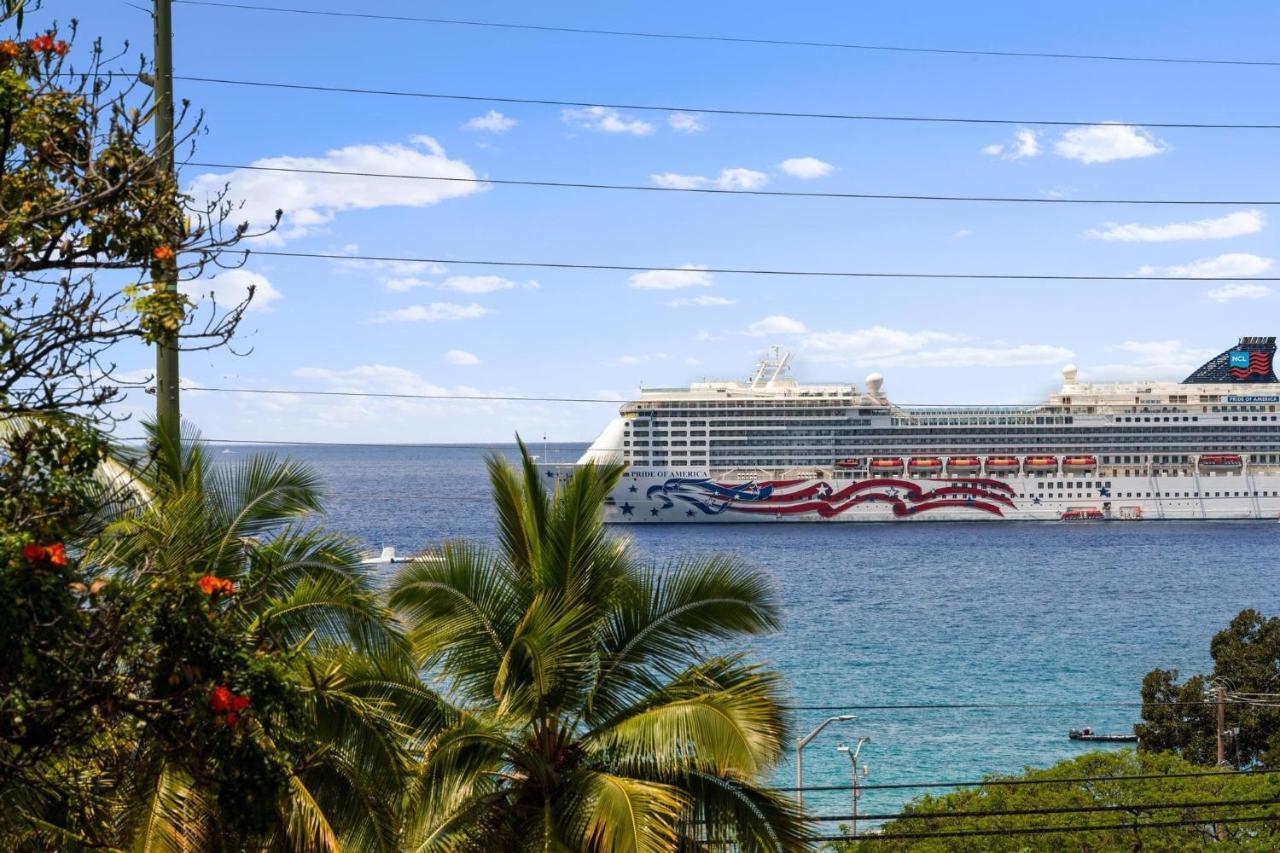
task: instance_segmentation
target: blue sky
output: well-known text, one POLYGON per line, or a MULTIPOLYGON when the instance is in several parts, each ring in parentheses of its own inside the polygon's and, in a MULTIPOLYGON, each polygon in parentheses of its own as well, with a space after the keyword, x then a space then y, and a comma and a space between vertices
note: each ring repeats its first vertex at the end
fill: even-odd
MULTIPOLYGON (((245 317, 241 346, 251 354, 197 353, 183 357, 184 377, 197 385, 328 390, 626 396, 638 387, 745 374, 762 348, 777 342, 795 349, 800 379, 859 381, 874 369, 886 375, 886 390, 900 402, 1019 402, 1041 398, 1071 361, 1084 379, 1179 378, 1240 335, 1277 332, 1277 297, 1264 282, 1230 288, 1204 281, 1079 283, 767 278, 700 273, 656 274, 454 267, 434 269, 261 257, 206 287, 231 290, 251 279, 269 296, 245 317)), ((557 108, 296 92, 179 82, 177 92, 207 113, 199 160, 505 178, 844 191, 1089 197, 1280 198, 1275 156, 1280 132, 865 123, 639 112, 569 114, 557 108)), ((229 181, 251 217, 286 207, 285 227, 268 249, 406 256, 496 258, 667 266, 1087 274, 1274 274, 1276 212, 1254 207, 1115 207, 793 199, 461 185, 186 169, 183 182, 197 190, 229 181)), ((909 54, 652 40, 340 19, 176 5, 177 74, 362 87, 572 100, 816 111, 1088 120, 1272 122, 1280 69, 909 54)), ((415 2, 387 0, 378 12, 587 27, 968 48, 1273 59, 1280 7, 1273 3, 873 4, 415 2)), ((610 415, 610 406, 310 399, 204 393, 186 395, 183 410, 211 437, 242 439, 427 442, 507 440, 513 435, 589 440, 610 415)), ((120 0, 71 5, 85 35, 150 49, 149 18, 120 0)), ((149 353, 123 353, 126 371, 148 370, 149 353)), ((321 0, 309 8, 359 11, 364 4, 321 0)))

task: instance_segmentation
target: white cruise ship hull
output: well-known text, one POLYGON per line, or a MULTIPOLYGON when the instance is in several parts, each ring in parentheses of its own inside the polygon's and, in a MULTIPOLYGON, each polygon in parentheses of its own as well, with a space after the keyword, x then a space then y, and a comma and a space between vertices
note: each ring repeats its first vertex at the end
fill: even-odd
POLYGON ((723 483, 705 472, 653 468, 628 472, 606 502, 606 521, 613 523, 655 523, 1009 521, 1201 520, 1277 520, 1280 516, 1280 471, 1140 476, 1069 475, 1048 476, 890 477, 860 479, 820 478, 723 483))

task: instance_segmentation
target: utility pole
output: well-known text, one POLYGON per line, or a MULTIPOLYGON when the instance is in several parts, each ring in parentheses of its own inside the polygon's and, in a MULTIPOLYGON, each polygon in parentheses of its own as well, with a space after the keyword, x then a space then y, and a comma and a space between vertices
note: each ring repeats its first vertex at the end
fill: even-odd
POLYGON ((1217 684, 1217 735, 1216 739, 1217 767, 1225 766, 1225 749, 1224 745, 1225 727, 1225 685, 1217 684))
MULTIPOLYGON (((175 176, 174 151, 174 121, 171 0, 154 0, 155 117, 155 152, 159 167, 167 176, 175 176)), ((156 419, 176 446, 180 430, 178 335, 176 330, 170 335, 166 334, 156 342, 156 419)), ((177 292, 177 257, 168 259, 158 259, 154 266, 160 272, 155 283, 170 292, 177 292)), ((166 230, 170 241, 169 248, 173 249, 177 241, 176 201, 166 230)))

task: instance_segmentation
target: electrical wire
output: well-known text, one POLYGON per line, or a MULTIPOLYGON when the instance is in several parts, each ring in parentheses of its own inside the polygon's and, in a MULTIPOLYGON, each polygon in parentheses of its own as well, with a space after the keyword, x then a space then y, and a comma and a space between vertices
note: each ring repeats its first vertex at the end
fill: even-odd
POLYGON ((1280 822, 1280 815, 1252 815, 1235 817, 1211 817, 1192 819, 1101 824, 1068 825, 1037 827, 1016 827, 969 830, 952 830, 916 832, 873 833, 855 836, 848 834, 812 836, 808 839, 813 842, 823 842, 853 840, 862 841, 880 841, 941 838, 983 837, 1092 832, 1116 830, 1136 832, 1145 829, 1169 828, 1187 826, 1203 826, 1211 824, 1240 824, 1273 821, 1280 822))
POLYGON ((796 270, 720 267, 679 267, 654 265, 602 264, 567 262, 415 257, 384 255, 333 254, 312 252, 252 249, 245 251, 246 255, 352 261, 434 264, 448 264, 471 266, 635 272, 688 272, 692 270, 714 274, 835 278, 935 279, 941 280, 1084 281, 1175 281, 1179 282, 1238 281, 1271 282, 1280 281, 1280 277, 1244 276, 1207 276, 1113 275, 1036 274, 885 272, 857 271, 796 270))
POLYGON ((229 393, 339 397, 351 397, 467 401, 553 402, 570 403, 598 403, 617 405, 625 401, 594 398, 555 397, 547 396, 433 394, 417 394, 405 393, 270 389, 231 388, 221 387, 199 386, 179 388, 184 392, 220 392, 229 393))
POLYGON ((1168 129, 1280 130, 1280 123, 1243 123, 1037 119, 1029 119, 811 112, 676 105, 665 105, 445 93, 240 79, 220 77, 175 74, 170 76, 174 81, 286 90, 439 100, 580 108, 596 108, 652 112, 680 112, 707 115, 745 116, 749 117, 879 122, 1068 127, 1080 127, 1110 124, 1168 129))
MULTIPOLYGON (((1280 768, 1242 771, 1230 770, 1213 770, 1170 773, 1069 777, 1038 779, 1015 778, 1011 779, 994 778, 981 780, 952 782, 940 781, 899 783, 858 784, 859 790, 889 790, 986 787, 1014 787, 1056 784, 1083 784, 1145 781, 1175 779, 1213 777, 1262 776, 1280 773, 1280 768)), ((838 785, 791 787, 778 787, 772 789, 781 792, 817 792, 850 791, 853 786, 849 784, 838 785)))
POLYGON ((449 182, 470 184, 600 190, 760 197, 817 198, 852 200, 884 200, 1038 204, 1107 205, 1162 205, 1271 206, 1280 205, 1280 200, 1128 199, 1106 198, 1059 198, 1024 196, 996 196, 802 191, 660 186, 572 181, 482 178, 360 171, 186 161, 180 165, 203 168, 392 179, 449 182))
POLYGON ((706 42, 902 53, 912 53, 1013 58, 1037 58, 1117 62, 1270 67, 1280 66, 1280 61, 1191 57, 1178 57, 1031 51, 948 48, 745 37, 572 27, 433 17, 380 14, 366 12, 332 11, 205 0, 172 0, 178 4, 240 10, 273 12, 350 19, 363 19, 402 23, 416 23, 585 35, 706 42))
MULTIPOLYGON (((1020 809, 973 811, 955 811, 924 813, 911 813, 907 812, 858 814, 858 819, 875 820, 889 820, 918 819, 927 820, 961 818, 988 818, 1045 815, 1066 815, 1114 812, 1148 812, 1181 809, 1226 808, 1266 805, 1280 805, 1280 799, 1273 798, 1221 801, 1201 801, 1094 805, 1086 806, 1041 807, 1020 809)), ((851 814, 813 816, 809 819, 819 822, 834 822, 854 819, 851 814)), ((1275 816, 1280 820, 1280 813, 1275 816)))

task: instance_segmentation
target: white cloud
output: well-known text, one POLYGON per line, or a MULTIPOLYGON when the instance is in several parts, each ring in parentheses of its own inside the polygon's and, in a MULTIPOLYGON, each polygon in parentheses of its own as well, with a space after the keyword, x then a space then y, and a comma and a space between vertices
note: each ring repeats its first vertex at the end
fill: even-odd
POLYGON ((1207 359, 1215 354, 1216 350, 1199 349, 1188 347, 1178 340, 1156 341, 1126 341, 1112 348, 1128 356, 1126 361, 1081 368, 1080 373, 1090 381, 1149 379, 1179 379, 1187 375, 1207 359))
POLYGON ((1111 123, 1105 123, 1067 130, 1055 144, 1055 151, 1059 156, 1089 164, 1152 156, 1168 151, 1170 146, 1142 128, 1130 125, 1111 123))
POLYGON ((398 277, 387 279, 384 283, 387 289, 396 292, 405 292, 417 288, 431 288, 473 294, 488 293, 519 288, 537 289, 541 286, 534 280, 519 282, 493 275, 481 275, 479 276, 451 276, 438 283, 431 280, 414 277, 398 277))
POLYGON ((641 136, 651 134, 655 128, 650 123, 619 112, 612 108, 594 106, 582 108, 566 108, 561 111, 562 121, 570 126, 597 132, 610 133, 623 133, 641 136))
POLYGON ((681 133, 698 133, 705 130, 706 126, 701 116, 692 113, 682 112, 674 112, 668 115, 668 124, 674 130, 681 133))
POLYGON ((1269 270, 1275 264, 1273 259, 1247 253, 1227 253, 1211 258, 1203 258, 1184 265, 1176 265, 1164 267, 1144 266, 1137 271, 1137 276, 1163 276, 1183 278, 1228 277, 1242 277, 1259 275, 1269 270))
POLYGON ((697 286, 711 286, 713 277, 700 265, 685 265, 678 269, 649 270, 631 275, 629 279, 631 287, 639 289, 662 290, 680 289, 697 286))
POLYGON ((519 288, 538 289, 539 285, 537 281, 531 280, 519 282, 493 275, 481 275, 479 276, 451 276, 440 283, 439 289, 474 294, 492 292, 519 288))
POLYGON ((415 321, 433 322, 440 321, 451 321, 480 318, 490 313, 490 310, 481 305, 473 303, 468 305, 452 303, 432 303, 428 305, 416 305, 396 310, 381 312, 374 315, 373 322, 392 322, 415 321))
POLYGON ((461 366, 469 366, 481 363, 480 358, 472 353, 462 350, 452 349, 445 354, 446 361, 451 364, 461 366))
POLYGON ((784 315, 770 315, 750 324, 747 329, 746 334, 753 336, 764 336, 802 334, 806 332, 807 328, 802 322, 784 315))
POLYGON ((736 300, 723 297, 708 295, 700 295, 695 297, 677 298, 666 303, 671 307, 702 307, 725 306, 735 304, 736 300))
POLYGON ((655 352, 642 355, 626 354, 617 357, 600 363, 605 366, 632 366, 657 361, 666 360, 670 357, 667 353, 661 352, 655 352))
POLYGON ((810 180, 825 176, 831 173, 835 169, 831 164, 813 157, 788 158, 779 164, 779 168, 788 175, 804 180, 810 180))
POLYGON ((996 143, 983 147, 982 152, 990 156, 996 156, 1009 160, 1025 159, 1037 156, 1041 152, 1038 132, 1028 129, 1019 129, 1015 134, 1015 142, 1007 144, 996 143))
POLYGON ((415 288, 430 288, 435 286, 434 282, 428 280, 415 277, 395 277, 386 280, 384 284, 387 289, 396 292, 406 292, 415 288))
POLYGON ((1107 223, 1100 229, 1092 229, 1084 233, 1086 237, 1110 241, 1133 242, 1162 242, 1184 240, 1224 239, 1261 232, 1264 226, 1265 216, 1260 210, 1233 212, 1220 217, 1186 222, 1152 226, 1133 223, 1107 223))
POLYGON ((691 189, 709 187, 724 190, 750 190, 760 188, 768 182, 768 174, 745 168, 725 168, 716 178, 694 175, 684 175, 676 173, 664 173, 654 174, 649 177, 656 186, 679 189, 691 189))
POLYGON ((835 331, 814 332, 802 338, 801 347, 809 360, 865 367, 924 367, 1019 366, 1060 363, 1073 357, 1072 351, 1059 346, 1036 344, 1012 345, 1001 342, 980 345, 965 345, 965 339, 953 334, 930 330, 910 331, 874 326, 849 332, 835 331))
POLYGON ((242 269, 233 269, 220 272, 212 279, 202 279, 183 282, 180 288, 183 293, 195 299, 211 298, 220 308, 229 308, 239 304, 247 295, 250 287, 254 287, 254 294, 247 311, 269 311, 272 303, 282 298, 282 294, 261 274, 242 269))
MULTIPOLYGON (((200 204, 229 186, 229 200, 244 204, 232 213, 235 218, 247 221, 257 230, 272 222, 277 208, 285 211, 279 230, 263 241, 277 243, 314 233, 330 223, 341 211, 391 206, 422 207, 485 190, 486 184, 461 181, 413 181, 367 178, 358 176, 265 171, 235 170, 227 173, 198 175, 187 190, 200 204)), ((376 172, 429 175, 454 178, 477 179, 477 175, 465 162, 448 158, 443 148, 431 137, 419 135, 411 138, 410 144, 365 144, 333 149, 318 157, 284 156, 254 160, 251 166, 329 171, 376 172)))
POLYGON ((461 127, 466 130, 500 134, 506 133, 518 124, 518 120, 511 118, 496 110, 490 110, 483 115, 471 118, 461 127))
POLYGON ((1207 298, 1214 302, 1223 303, 1237 299, 1259 299, 1269 297, 1273 291, 1266 285, 1238 282, 1228 284, 1211 290, 1206 294, 1207 298))

